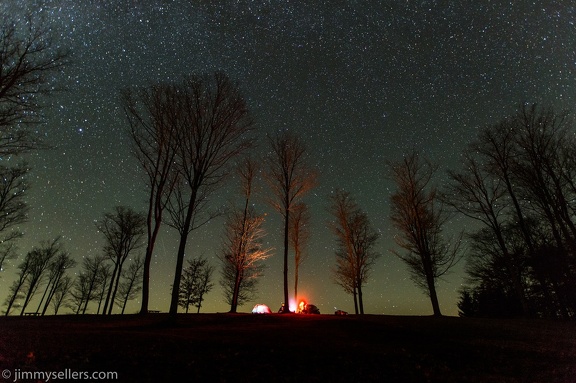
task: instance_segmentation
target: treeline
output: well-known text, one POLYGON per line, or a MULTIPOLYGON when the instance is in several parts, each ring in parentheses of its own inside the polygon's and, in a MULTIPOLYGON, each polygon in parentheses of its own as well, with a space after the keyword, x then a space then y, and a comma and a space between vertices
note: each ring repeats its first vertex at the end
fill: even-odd
MULTIPOLYGON (((173 228, 179 236, 169 312, 173 318, 180 306, 186 311, 193 305, 199 311, 206 294, 212 289, 213 268, 204 257, 190 258, 185 265, 185 252, 191 232, 220 216, 225 217, 221 246, 217 253, 220 264, 220 284, 231 313, 252 297, 271 249, 263 245, 265 214, 255 211, 253 201, 256 175, 263 176, 265 201, 280 215, 283 235, 283 296, 286 304, 289 296, 289 269, 294 269, 294 298, 298 295, 298 274, 310 236, 310 214, 303 197, 316 186, 318 170, 313 166, 304 140, 289 130, 268 135, 263 157, 250 158, 259 142, 255 124, 239 85, 220 72, 208 76, 189 75, 170 82, 162 82, 123 90, 120 97, 132 143, 131 154, 136 158, 146 181, 147 205, 143 214, 121 205, 96 223, 106 242, 101 255, 83 258, 75 280, 67 273, 77 262, 63 249, 60 238, 29 250, 17 267, 17 276, 5 301, 6 312, 45 314, 51 305, 55 314, 65 305, 76 313, 86 313, 89 303, 94 302, 98 313, 111 314, 115 305, 124 313, 127 302, 141 294, 140 314, 148 314, 151 262, 162 224, 173 228), (224 211, 211 205, 212 199, 233 173, 239 181, 239 199, 224 211), (31 301, 39 295, 39 304, 33 308, 31 301)), ((568 114, 525 104, 516 114, 482 130, 462 154, 462 169, 448 172, 450 180, 444 188, 433 185, 439 168, 415 152, 389 166, 389 176, 397 188, 391 195, 390 221, 399 250, 394 252, 407 266, 414 283, 430 297, 434 315, 441 315, 436 289, 437 282, 464 256, 463 239, 469 240, 466 255, 467 286, 462 291, 458 305, 462 316, 513 316, 574 318, 576 311, 576 130, 568 114), (481 228, 474 232, 451 235, 445 231, 448 220, 454 211, 478 222, 481 228)), ((16 229, 27 220, 28 165, 21 160, 26 153, 46 147, 29 127, 42 121, 42 99, 56 90, 51 80, 67 66, 69 54, 55 46, 49 30, 31 20, 28 26, 7 22, 0 35, 0 271, 18 255, 15 243, 23 234, 16 229)), ((363 289, 380 254, 375 249, 379 236, 364 211, 347 191, 335 190, 327 200, 336 247, 334 267, 330 268, 333 280, 354 298, 355 313, 364 313, 363 289)))
POLYGON ((468 235, 470 245, 467 257, 468 286, 462 290, 458 306, 462 316, 525 316, 574 318, 576 314, 576 134, 574 122, 567 113, 556 113, 551 109, 540 108, 535 105, 525 105, 514 115, 496 124, 482 129, 476 139, 462 154, 462 170, 450 172, 450 185, 444 196, 445 202, 460 213, 481 223, 480 229, 468 235))

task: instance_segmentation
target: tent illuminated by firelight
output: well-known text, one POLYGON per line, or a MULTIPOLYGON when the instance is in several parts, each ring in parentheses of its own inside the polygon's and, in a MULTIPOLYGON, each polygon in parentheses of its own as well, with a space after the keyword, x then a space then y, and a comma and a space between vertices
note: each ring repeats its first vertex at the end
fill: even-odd
POLYGON ((267 305, 263 304, 256 304, 253 309, 252 312, 254 314, 270 314, 272 313, 270 309, 267 305))

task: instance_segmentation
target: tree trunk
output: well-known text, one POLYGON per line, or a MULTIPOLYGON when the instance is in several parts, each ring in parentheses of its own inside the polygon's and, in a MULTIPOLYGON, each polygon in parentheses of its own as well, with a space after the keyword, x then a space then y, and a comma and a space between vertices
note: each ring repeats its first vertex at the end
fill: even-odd
MULTIPOLYGON (((111 278, 108 290, 107 295, 102 313, 104 315, 106 315, 110 299, 112 292, 114 281, 116 277, 117 272, 118 268, 118 262, 116 262, 114 268, 111 278)), ((88 302, 87 300, 86 305, 87 307, 88 302)), ((83 309, 86 310, 86 307, 83 309)))
POLYGON ((353 292, 353 298, 354 302, 355 314, 358 314, 359 312, 358 308, 357 293, 356 287, 354 287, 353 292))
POLYGON ((24 302, 22 306, 22 310, 21 311, 20 316, 24 316, 24 312, 30 302, 33 295, 37 287, 37 283, 35 283, 30 286, 24 302))
POLYGON ((148 244, 146 250, 143 268, 142 293, 142 299, 141 306, 139 314, 143 315, 148 314, 149 304, 150 276, 150 271, 151 261, 155 244, 156 239, 161 225, 161 215, 154 220, 154 228, 151 233, 149 229, 149 235, 148 244))
POLYGON ((284 262, 283 264, 284 268, 283 272, 284 294, 284 308, 283 313, 290 313, 289 305, 288 284, 288 256, 289 234, 289 209, 286 209, 285 213, 284 232, 284 262))
POLYGON ((52 285, 45 302, 41 315, 44 316, 47 310, 49 305, 53 298, 59 283, 63 274, 64 273, 60 273, 57 278, 52 285))
POLYGON ((241 277, 240 272, 237 268, 236 272, 235 283, 231 304, 231 307, 230 312, 232 313, 236 313, 237 311, 238 299, 241 281, 241 277))
POLYGON ((116 276, 116 280, 114 284, 114 290, 110 299, 108 310, 108 315, 111 315, 114 306, 115 298, 118 288, 121 277, 121 273, 123 265, 124 260, 123 259, 120 263, 119 261, 118 271, 116 276))
POLYGON ((180 241, 177 256, 177 260, 174 278, 170 309, 169 310, 169 314, 170 320, 175 320, 177 315, 178 307, 179 290, 186 246, 195 206, 195 202, 197 194, 197 190, 193 188, 190 198, 186 218, 184 223, 184 227, 180 228, 180 241))
POLYGON ((294 299, 297 305, 299 303, 298 301, 298 297, 297 293, 298 289, 298 265, 299 264, 295 263, 294 282, 294 299))
POLYGON ((41 306, 42 308, 42 303, 43 303, 48 294, 48 292, 51 286, 51 282, 53 282, 49 280, 49 281, 38 305, 36 312, 40 312, 41 306))
POLYGON ((184 260, 185 250, 187 242, 188 234, 188 230, 185 230, 181 235, 180 242, 177 255, 177 260, 174 278, 170 309, 169 310, 169 314, 171 319, 175 319, 177 314, 178 306, 179 287, 181 279, 182 269, 184 260))
POLYGON ((362 316, 364 313, 363 302, 362 289, 361 284, 358 284, 357 292, 358 294, 358 299, 359 311, 362 316))
POLYGON ((430 297, 433 309, 434 316, 442 316, 439 305, 437 294, 435 287, 434 279, 431 275, 429 278, 427 275, 427 281, 429 292, 430 297))

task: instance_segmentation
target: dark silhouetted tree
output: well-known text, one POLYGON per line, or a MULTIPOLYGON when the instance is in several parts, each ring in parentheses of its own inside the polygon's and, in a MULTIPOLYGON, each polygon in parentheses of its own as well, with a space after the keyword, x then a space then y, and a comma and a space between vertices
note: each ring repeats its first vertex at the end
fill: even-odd
POLYGON ((123 103, 128 119, 133 146, 132 151, 145 173, 148 190, 148 208, 146 220, 147 230, 147 242, 143 268, 142 299, 140 313, 144 314, 148 313, 148 308, 150 289, 150 267, 156 240, 162 224, 164 210, 172 194, 177 178, 174 174, 174 166, 178 140, 177 133, 181 122, 179 118, 182 104, 177 87, 169 84, 156 84, 143 89, 127 90, 123 93, 123 103))
MULTIPOLYGON (((449 172, 451 181, 442 200, 447 204, 463 215, 478 221, 491 230, 492 234, 490 241, 499 248, 497 252, 488 252, 484 254, 498 254, 506 268, 506 280, 512 281, 515 293, 522 305, 525 315, 529 315, 529 308, 522 273, 523 255, 511 250, 504 233, 507 217, 510 213, 509 204, 509 195, 507 191, 506 181, 501 178, 494 176, 490 169, 480 164, 472 155, 475 151, 469 150, 463 154, 463 172, 449 172)), ((523 214, 521 220, 525 220, 523 214)))
POLYGON ((103 233, 106 241, 104 247, 104 253, 114 264, 103 312, 105 314, 111 314, 116 295, 120 281, 124 263, 132 253, 143 245, 143 240, 146 223, 146 219, 143 214, 135 212, 131 208, 122 206, 117 206, 112 213, 106 213, 103 218, 97 225, 99 231, 103 233))
POLYGON ((9 290, 9 294, 6 299, 5 304, 7 308, 4 315, 9 315, 11 311, 17 300, 21 299, 23 297, 22 290, 27 279, 31 271, 33 261, 33 257, 31 252, 26 254, 24 259, 17 267, 18 271, 17 278, 12 284, 9 290))
POLYGON ((254 126, 244 99, 237 84, 233 83, 224 73, 218 72, 210 77, 189 76, 177 86, 179 94, 179 106, 178 143, 176 163, 180 181, 172 197, 169 207, 171 218, 170 224, 177 229, 180 236, 175 269, 170 308, 170 317, 174 318, 178 311, 179 290, 185 252, 189 234, 202 223, 210 219, 210 214, 206 219, 199 218, 199 214, 204 212, 209 196, 221 183, 229 173, 232 160, 252 146, 252 139, 248 136, 254 126))
POLYGON ((0 243, 0 272, 6 271, 5 270, 4 266, 5 268, 6 261, 13 260, 17 258, 18 254, 16 251, 16 245, 12 242, 10 241, 6 243, 0 243))
POLYGON ((91 300, 97 301, 98 305, 96 311, 97 315, 99 313, 104 314, 104 311, 102 305, 104 303, 109 284, 112 277, 112 265, 103 263, 97 272, 96 277, 97 284, 94 288, 93 292, 91 296, 91 300))
MULTIPOLYGON (((67 64, 69 54, 58 46, 53 39, 53 35, 49 27, 44 25, 30 15, 22 17, 0 13, 0 158, 7 159, 24 154, 43 146, 37 134, 29 126, 42 122, 43 100, 57 89, 54 83, 55 75, 67 64)), ((13 228, 26 221, 28 208, 24 200, 27 190, 26 176, 30 170, 24 162, 14 166, 0 165, 0 244, 0 271, 5 260, 13 256, 11 241, 23 235, 13 228)))
POLYGON ((288 261, 290 230, 290 214, 302 197, 316 185, 317 173, 310 163, 308 151, 303 140, 295 134, 285 131, 269 138, 271 151, 267 159, 268 167, 265 172, 265 177, 274 197, 269 200, 272 206, 282 215, 284 230, 283 253, 284 257, 283 268, 284 304, 284 312, 289 313, 288 296, 288 261))
POLYGON ((330 211, 335 220, 330 225, 337 239, 336 258, 336 266, 333 270, 334 281, 347 292, 353 295, 356 314, 364 314, 362 287, 367 283, 369 275, 379 254, 373 249, 379 237, 377 232, 371 225, 367 215, 357 204, 347 191, 338 190, 330 197, 331 201, 330 211))
MULTIPOLYGON (((255 298, 257 291, 257 285, 260 278, 263 274, 264 269, 264 265, 258 264, 253 267, 244 270, 238 291, 236 303, 237 307, 241 306, 251 300, 255 298)), ((236 269, 232 263, 223 263, 221 271, 220 285, 222 288, 222 295, 226 304, 230 305, 232 308, 232 299, 236 286, 235 282, 236 274, 236 269)))
POLYGON ((188 265, 183 270, 180 289, 180 301, 179 305, 188 313, 190 305, 197 307, 197 313, 199 313, 204 299, 204 295, 211 291, 213 284, 211 281, 214 269, 214 267, 209 264, 207 259, 202 257, 201 257, 188 260, 188 265))
POLYGON ((401 161, 391 165, 392 176, 397 188, 396 192, 391 196, 391 221, 396 230, 395 241, 405 251, 404 255, 396 251, 392 252, 406 263, 411 273, 413 282, 430 296, 434 314, 439 317, 441 313, 436 290, 437 279, 446 274, 457 262, 461 258, 459 250, 461 241, 461 236, 452 241, 445 239, 443 230, 448 217, 439 200, 437 190, 432 184, 432 179, 436 171, 436 167, 419 157, 418 152, 412 152, 401 161))
POLYGON ((68 62, 69 55, 67 51, 62 50, 53 38, 54 36, 49 27, 40 23, 38 19, 28 16, 10 20, 8 16, 0 13, 0 157, 5 158, 15 155, 19 155, 41 146, 38 136, 28 127, 42 121, 43 99, 58 89, 54 83, 54 78, 68 62))
POLYGON ((576 229, 574 214, 575 210, 576 190, 573 186, 576 173, 574 158, 574 125, 566 113, 557 114, 551 109, 539 108, 535 105, 523 105, 516 114, 496 124, 482 129, 466 154, 467 160, 464 170, 459 173, 452 173, 453 185, 447 196, 446 201, 457 202, 454 207, 465 215, 475 217, 484 226, 471 235, 473 247, 483 250, 470 252, 468 259, 469 289, 480 299, 501 297, 507 304, 478 306, 496 316, 496 309, 502 308, 502 315, 510 315, 513 299, 520 303, 524 315, 573 317, 576 312, 576 274, 576 229), (496 184, 498 193, 492 193, 496 184), (481 190, 481 183, 488 187, 481 190))
MULTIPOLYGON (((104 255, 97 255, 92 257, 86 257, 83 259, 80 272, 74 283, 71 293, 72 298, 75 305, 75 312, 85 314, 89 303, 97 297, 103 295, 107 286, 107 280, 103 280, 102 275, 103 271, 107 269, 107 275, 110 275, 110 266, 105 263, 108 258, 104 255)), ((98 314, 100 305, 97 311, 98 314)))
POLYGON ((70 293, 70 299, 69 303, 71 308, 75 314, 85 313, 88 304, 93 297, 91 295, 89 276, 86 274, 81 272, 75 280, 70 293))
POLYGON ((68 275, 63 275, 56 286, 51 303, 54 311, 54 315, 57 315, 61 307, 69 306, 69 302, 70 292, 74 284, 74 280, 68 275))
POLYGON ((60 284, 60 280, 65 276, 66 271, 76 265, 76 261, 70 257, 68 253, 64 251, 60 251, 51 261, 48 267, 49 274, 48 279, 44 293, 40 301, 36 311, 41 313, 44 316, 56 291, 60 284))
POLYGON ((137 257, 129 264, 128 268, 122 271, 122 280, 119 285, 118 290, 118 295, 116 299, 117 306, 122 307, 121 314, 124 314, 126 306, 129 300, 135 299, 140 292, 142 282, 143 268, 144 263, 141 257, 137 257))
MULTIPOLYGON (((18 165, 9 167, 5 166, 0 166, 0 230, 1 242, 5 247, 15 239, 22 237, 22 233, 14 229, 19 225, 27 221, 28 206, 24 200, 28 187, 26 179, 29 169, 25 162, 18 165)), ((0 257, 0 268, 3 263, 0 257)))
POLYGON ((29 252, 31 259, 29 271, 24 287, 26 289, 20 315, 24 314, 25 310, 41 285, 53 259, 59 256, 64 251, 60 242, 60 236, 51 242, 44 242, 38 247, 34 248, 29 252))
POLYGON ((290 217, 290 244, 294 252, 294 298, 297 303, 298 301, 298 293, 299 273, 301 264, 305 261, 307 254, 306 249, 310 239, 310 213, 308 207, 305 203, 299 202, 301 203, 296 204, 290 217))

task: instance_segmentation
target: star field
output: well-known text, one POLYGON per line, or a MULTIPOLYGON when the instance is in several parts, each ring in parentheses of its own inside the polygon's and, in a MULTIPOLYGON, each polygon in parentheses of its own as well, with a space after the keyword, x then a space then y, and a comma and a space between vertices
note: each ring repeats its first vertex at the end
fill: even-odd
MULTIPOLYGON (((54 81, 67 89, 47 99, 46 122, 38 131, 53 148, 32 154, 28 160, 32 167, 29 222, 20 228, 26 233, 19 246, 24 253, 41 240, 63 235, 68 249, 76 259, 101 252, 103 242, 93 223, 119 203, 143 210, 145 195, 141 172, 130 155, 125 120, 118 95, 122 88, 178 79, 185 74, 221 70, 240 83, 257 122, 260 137, 283 128, 293 130, 304 136, 321 173, 320 184, 305 200, 312 206, 313 227, 309 258, 301 268, 300 290, 325 313, 331 312, 334 306, 351 312, 353 299, 339 290, 330 277, 335 241, 327 227, 327 196, 336 186, 350 191, 381 233, 378 249, 382 255, 364 292, 367 313, 404 314, 430 314, 429 299, 413 286, 406 268, 388 251, 394 246, 387 202, 394 187, 387 178, 386 162, 396 160, 415 147, 441 165, 442 170, 458 165, 460 153, 480 128, 513 113, 521 102, 540 103, 560 109, 573 107, 576 94, 576 6, 566 1, 455 2, 425 1, 209 1, 159 0, 155 1, 101 0, 86 3, 72 0, 25 1, 9 0, 0 5, 1 11, 21 21, 27 11, 48 24, 58 44, 71 50, 73 63, 54 81)), ((246 311, 259 301, 275 309, 282 301, 280 219, 260 200, 256 208, 269 213, 267 240, 276 250, 261 281, 258 299, 240 309, 246 311)), ((167 310, 177 245, 175 234, 166 228, 161 236, 152 270, 151 309, 167 310)), ((218 267, 216 257, 223 220, 216 220, 191 236, 188 255, 205 254, 218 267)), ((439 285, 440 303, 445 314, 456 314, 457 292, 464 277, 461 266, 439 285)), ((217 288, 207 296, 202 312, 228 310, 217 288)), ((219 204, 230 198, 234 186, 227 185, 216 200, 219 204)), ((18 260, 2 274, 1 285, 7 286, 18 260)), ((134 301, 128 309, 135 311, 139 304, 134 301)))

